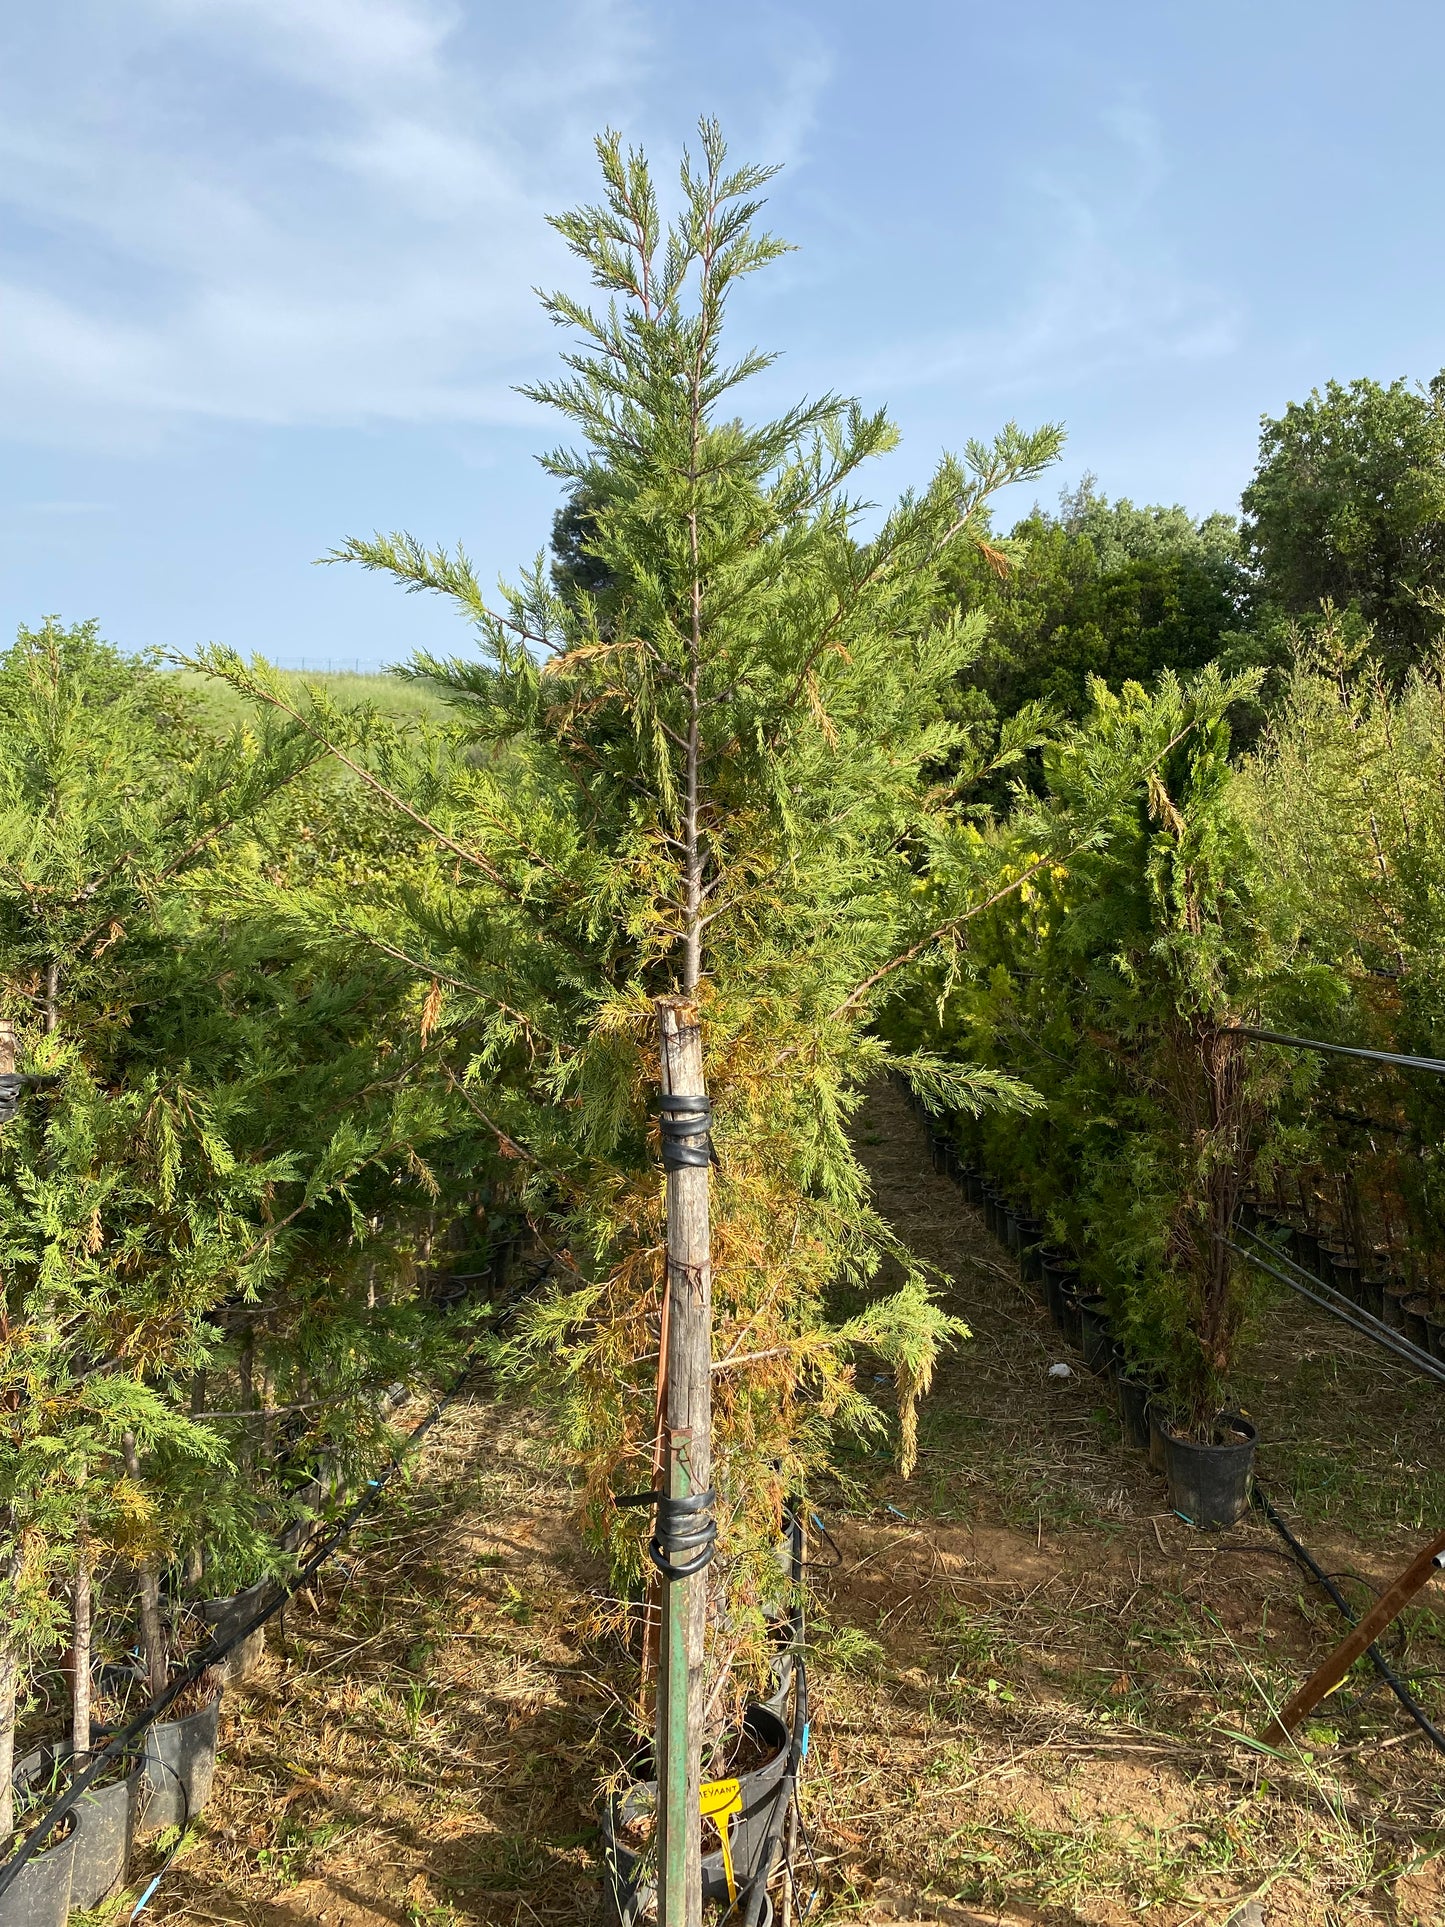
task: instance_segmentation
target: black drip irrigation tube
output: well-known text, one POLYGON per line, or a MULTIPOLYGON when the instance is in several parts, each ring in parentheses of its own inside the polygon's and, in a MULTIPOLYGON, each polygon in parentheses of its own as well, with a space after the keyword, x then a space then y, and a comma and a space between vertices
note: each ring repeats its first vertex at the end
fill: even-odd
MULTIPOLYGON (((362 1518, 378 1504, 388 1484, 450 1405, 474 1369, 482 1347, 480 1340, 470 1351, 462 1367, 429 1414, 414 1428, 382 1471, 367 1481, 363 1493, 323 1536, 322 1542, 290 1579, 279 1584, 275 1596, 255 1610, 238 1628, 198 1649, 173 1681, 98 1749, 91 1752, 89 1763, 40 1816, 0 1870, 0 1899, 25 1865, 42 1847, 55 1829, 109 1764, 132 1752, 137 1741, 186 1689, 280 1611, 334 1555, 362 1518)), ((134 1919, 154 1892, 160 1876, 155 1876, 130 1918, 134 1919)))
MULTIPOLYGON (((1358 1622, 1348 1603, 1331 1578, 1293 1533, 1256 1480, 1252 1492, 1253 1500, 1297 1560, 1328 1595, 1349 1625, 1353 1627, 1358 1622)), ((1445 1754, 1445 1735, 1433 1722, 1376 1646, 1371 1644, 1366 1652, 1380 1677, 1438 1751, 1445 1754)))

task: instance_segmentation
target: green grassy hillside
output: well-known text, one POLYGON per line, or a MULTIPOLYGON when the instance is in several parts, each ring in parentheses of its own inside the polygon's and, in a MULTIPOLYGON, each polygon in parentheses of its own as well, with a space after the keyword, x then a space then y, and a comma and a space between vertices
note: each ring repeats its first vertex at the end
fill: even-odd
MULTIPOLYGON (((401 720, 445 717, 448 706, 422 686, 385 672, 285 672, 286 680, 299 689, 307 684, 323 690, 338 702, 350 704, 369 703, 401 720)), ((178 683, 199 698, 207 712, 222 726, 242 719, 252 711, 253 704, 216 678, 190 670, 174 671, 178 683)))

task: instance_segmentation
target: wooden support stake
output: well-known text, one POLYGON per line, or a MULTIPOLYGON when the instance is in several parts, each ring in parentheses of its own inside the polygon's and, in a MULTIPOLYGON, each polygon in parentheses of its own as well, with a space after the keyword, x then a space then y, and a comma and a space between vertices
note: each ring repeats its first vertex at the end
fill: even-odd
MULTIPOLYGON (((708 1580, 705 1573, 665 1584, 656 1733, 660 1776, 659 1927, 701 1927, 700 1763, 705 1695, 704 1642, 708 1580), (675 1704, 679 1692, 685 1696, 685 1709, 675 1704)), ((707 1489, 710 1483, 711 1355, 712 1348, 709 1171, 706 1164, 667 1171, 667 1306, 665 1415, 669 1488, 676 1497, 707 1489)), ((697 1006, 691 999, 676 997, 658 1000, 661 1090, 669 1096, 705 1096, 702 1042, 697 1006)))
POLYGON ((1291 1732, 1321 1701, 1341 1683, 1355 1663, 1431 1578, 1445 1566, 1445 1530, 1434 1535, 1353 1629, 1296 1692, 1261 1735, 1264 1743, 1277 1746, 1286 1742, 1291 1732))
MULTIPOLYGON (((0 1626, 0 1843, 7 1843, 13 1830, 14 1802, 12 1774, 14 1754, 15 1724, 20 1668, 18 1637, 13 1624, 0 1626)), ((18 1584, 22 1569, 21 1553, 15 1542, 15 1523, 12 1510, 7 1506, 0 1515, 0 1527, 9 1546, 1 1571, 10 1588, 18 1584)), ((0 1073, 13 1074, 17 1067, 17 1040, 14 1022, 0 1019, 0 1073)), ((7 1612, 18 1614, 16 1603, 12 1600, 6 1602, 7 1612)))

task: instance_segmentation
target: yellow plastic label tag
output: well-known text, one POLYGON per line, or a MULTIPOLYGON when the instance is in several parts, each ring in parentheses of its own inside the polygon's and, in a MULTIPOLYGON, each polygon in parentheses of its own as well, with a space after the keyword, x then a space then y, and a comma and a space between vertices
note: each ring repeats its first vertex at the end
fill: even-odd
POLYGON ((730 1842, 730 1817, 742 1809, 740 1782, 736 1777, 703 1784, 700 1789, 700 1812, 703 1817, 712 1817, 717 1823, 730 1906, 736 1904, 737 1894, 730 1842))
POLYGON ((700 1789, 700 1813, 705 1817, 714 1817, 741 1808, 740 1782, 736 1777, 703 1784, 700 1789))

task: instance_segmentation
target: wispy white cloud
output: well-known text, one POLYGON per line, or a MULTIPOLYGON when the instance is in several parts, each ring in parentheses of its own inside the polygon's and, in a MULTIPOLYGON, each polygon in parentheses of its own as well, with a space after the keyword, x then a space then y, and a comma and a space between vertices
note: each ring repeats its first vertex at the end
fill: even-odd
POLYGON ((482 22, 436 0, 134 0, 121 35, 105 0, 86 0, 0 75, 0 202, 7 214, 0 256, 0 402, 11 432, 66 440, 152 434, 189 417, 280 423, 517 419, 521 408, 509 387, 544 332, 529 288, 557 272, 561 256, 541 217, 578 187, 590 160, 587 134, 603 118, 628 111, 646 48, 627 0, 548 0, 520 18, 482 22), (55 53, 61 39, 87 44, 84 85, 55 53), (78 12, 95 33, 76 35, 78 12))
POLYGON ((988 290, 986 325, 945 327, 892 344, 860 366, 853 379, 867 389, 893 391, 967 382, 975 394, 990 397, 1080 386, 1124 367, 1211 360, 1234 352, 1245 322, 1238 299, 1182 263, 1165 222, 1166 147, 1155 118, 1136 102, 1113 104, 1098 116, 1105 138, 1091 155, 1092 166, 1035 165, 1025 181, 1033 259, 1023 258, 1015 292, 988 290))

